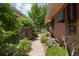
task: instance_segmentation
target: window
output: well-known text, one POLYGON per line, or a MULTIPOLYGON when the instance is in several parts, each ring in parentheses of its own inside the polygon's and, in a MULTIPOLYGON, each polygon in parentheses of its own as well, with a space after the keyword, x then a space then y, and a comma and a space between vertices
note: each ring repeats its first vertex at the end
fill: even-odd
POLYGON ((67 9, 67 13, 68 25, 68 34, 71 35, 74 33, 76 33, 76 25, 77 13, 77 8, 75 2, 74 4, 72 3, 73 4, 68 4, 67 9))
POLYGON ((77 10, 76 3, 72 4, 68 4, 67 9, 67 16, 68 22, 76 22, 77 14, 77 10))
POLYGON ((65 17, 65 10, 64 10, 59 13, 57 18, 58 22, 62 23, 63 21, 64 23, 65 17))

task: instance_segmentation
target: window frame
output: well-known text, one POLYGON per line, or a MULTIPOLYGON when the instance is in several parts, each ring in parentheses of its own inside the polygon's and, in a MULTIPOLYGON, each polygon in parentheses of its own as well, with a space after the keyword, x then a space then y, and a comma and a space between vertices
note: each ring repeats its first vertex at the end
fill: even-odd
POLYGON ((57 15, 57 21, 58 23, 64 23, 65 22, 65 9, 64 9, 57 15), (62 13, 64 13, 62 14, 62 13), (61 17, 63 17, 61 18, 61 17), (62 20, 61 19, 62 19, 62 20))
POLYGON ((74 19, 77 19, 77 5, 74 5, 77 3, 69 3, 67 6, 67 18, 69 23, 75 23, 77 21, 74 19), (76 10, 75 11, 75 9, 76 9, 76 10))

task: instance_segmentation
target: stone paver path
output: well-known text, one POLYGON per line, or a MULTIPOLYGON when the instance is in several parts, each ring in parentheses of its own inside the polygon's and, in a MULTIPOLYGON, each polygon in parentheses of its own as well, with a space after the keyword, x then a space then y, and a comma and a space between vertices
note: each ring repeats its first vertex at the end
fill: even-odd
POLYGON ((39 37, 38 40, 36 40, 32 42, 32 47, 31 45, 32 50, 30 51, 29 56, 44 56, 44 48, 40 40, 39 41, 39 37))

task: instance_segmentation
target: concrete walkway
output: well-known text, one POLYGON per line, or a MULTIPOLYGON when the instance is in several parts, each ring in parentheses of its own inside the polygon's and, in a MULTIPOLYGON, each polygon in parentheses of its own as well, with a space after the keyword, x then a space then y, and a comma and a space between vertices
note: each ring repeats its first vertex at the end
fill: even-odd
POLYGON ((44 56, 44 48, 40 40, 39 41, 39 37, 38 40, 36 40, 32 42, 32 47, 31 45, 32 50, 30 51, 29 56, 44 56))

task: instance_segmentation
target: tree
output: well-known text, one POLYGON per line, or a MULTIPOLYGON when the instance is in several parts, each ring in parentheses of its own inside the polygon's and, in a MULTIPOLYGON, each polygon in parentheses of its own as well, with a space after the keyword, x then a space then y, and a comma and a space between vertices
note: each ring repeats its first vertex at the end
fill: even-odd
POLYGON ((17 24, 18 24, 16 17, 14 13, 14 11, 10 4, 6 3, 7 4, 3 3, 0 3, 0 22, 1 22, 0 26, 3 26, 1 27, 7 31, 8 30, 13 30, 17 28, 17 24))
POLYGON ((42 6, 38 6, 38 4, 33 4, 31 8, 31 12, 29 12, 29 17, 33 19, 34 23, 37 28, 43 28, 44 26, 44 22, 47 10, 48 5, 46 4, 42 6))
POLYGON ((26 38, 21 36, 22 33, 21 32, 21 27, 25 26, 28 27, 33 27, 34 26, 32 21, 31 21, 29 17, 28 19, 25 15, 24 17, 22 13, 17 19, 16 15, 17 17, 16 13, 18 12, 16 12, 17 10, 11 7, 11 5, 7 3, 1 3, 0 6, 0 55, 10 55, 8 56, 13 55, 15 55, 17 50, 19 49, 17 48, 19 44, 21 48, 22 46, 23 44, 23 47, 25 50, 24 49, 25 52, 21 51, 20 50, 23 50, 21 49, 19 50, 20 52, 24 54, 27 54, 25 53, 28 51, 30 46, 29 44, 30 44, 29 40, 27 40, 27 39, 23 41, 23 38, 26 38), (22 42, 19 43, 20 40, 22 40, 22 42), (27 50, 27 51, 26 51, 25 47, 26 49, 27 46, 27 50), (25 46, 24 45, 25 43, 25 46))

